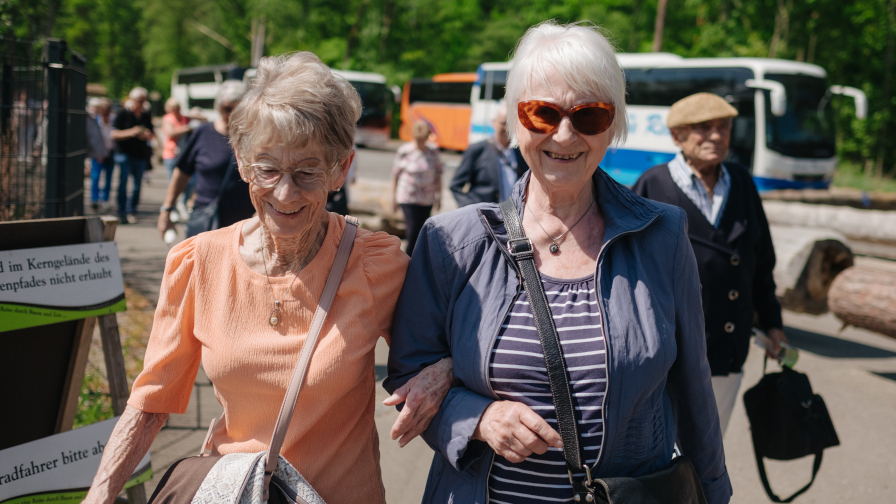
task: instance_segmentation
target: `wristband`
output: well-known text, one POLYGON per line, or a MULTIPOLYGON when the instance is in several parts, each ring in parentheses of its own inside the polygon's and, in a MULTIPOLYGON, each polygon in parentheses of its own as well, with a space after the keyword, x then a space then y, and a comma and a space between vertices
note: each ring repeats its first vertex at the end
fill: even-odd
POLYGON ((173 206, 166 206, 162 205, 160 209, 160 212, 170 212, 174 210, 176 208, 173 206))

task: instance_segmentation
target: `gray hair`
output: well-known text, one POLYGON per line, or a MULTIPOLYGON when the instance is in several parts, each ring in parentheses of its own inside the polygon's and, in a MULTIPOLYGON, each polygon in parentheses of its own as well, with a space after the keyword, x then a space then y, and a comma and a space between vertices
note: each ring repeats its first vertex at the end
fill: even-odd
POLYGON ((166 100, 164 105, 164 109, 166 113, 173 111, 175 107, 180 108, 180 102, 175 97, 171 97, 166 100))
POLYGON ((132 100, 148 100, 148 91, 144 88, 139 86, 132 89, 129 93, 129 98, 132 100))
POLYGON ((241 80, 226 80, 222 84, 215 97, 214 106, 215 110, 219 111, 226 104, 232 104, 240 101, 246 93, 246 86, 241 80))
POLYGON ((519 123, 517 106, 533 81, 538 81, 550 90, 551 86, 546 73, 552 68, 558 72, 569 86, 582 95, 595 96, 601 101, 615 105, 615 119, 609 130, 613 143, 619 144, 625 141, 628 129, 625 101, 625 80, 613 46, 600 28, 589 21, 561 25, 552 19, 530 28, 520 40, 515 50, 512 67, 508 74, 505 98, 507 102, 508 132, 512 146, 518 146, 519 142, 516 136, 516 127, 519 123))
POLYGON ((250 156, 255 149, 274 142, 303 148, 310 140, 319 143, 327 156, 326 162, 331 165, 346 158, 354 147, 355 126, 361 115, 361 102, 359 94, 347 80, 334 74, 317 56, 309 52, 297 52, 289 54, 262 58, 245 96, 234 110, 230 118, 229 127, 231 142, 242 156, 250 156))

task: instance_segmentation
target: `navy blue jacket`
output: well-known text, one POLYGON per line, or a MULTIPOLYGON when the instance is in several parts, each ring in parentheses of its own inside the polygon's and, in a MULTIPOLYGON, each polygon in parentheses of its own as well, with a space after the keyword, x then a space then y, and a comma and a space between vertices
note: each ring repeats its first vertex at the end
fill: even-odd
POLYGON ((718 228, 713 227, 703 214, 673 180, 666 163, 656 166, 643 173, 632 189, 640 196, 681 207, 688 217, 688 234, 696 256, 701 283, 708 357, 712 374, 719 375, 740 372, 748 354, 755 311, 759 327, 765 330, 783 327, 780 304, 775 295, 776 287, 773 274, 776 259, 769 228, 760 197, 750 174, 745 168, 735 164, 724 163, 731 178, 731 187, 718 228))
MULTIPOLYGON (((687 220, 682 209, 640 198, 598 169, 593 177, 598 203, 605 222, 604 242, 596 266, 596 283, 607 345, 608 375, 604 443, 593 473, 601 476, 644 475, 669 466, 676 439, 696 468, 709 504, 727 504, 732 492, 725 464, 718 414, 712 390, 706 351, 697 264, 687 235, 687 220)), ((478 204, 428 219, 420 234, 396 308, 385 388, 392 392, 425 367, 451 354, 458 386, 452 388, 422 438, 436 451, 425 490, 424 503, 486 503, 488 474, 495 454, 485 443, 470 439, 484 411, 497 397, 489 384, 488 359, 501 326, 522 286, 515 266, 506 249, 507 236, 497 204, 478 204)), ((521 210, 528 174, 515 185, 513 197, 521 210)))
MULTIPOLYGON (((499 202, 500 196, 500 170, 498 156, 498 151, 492 139, 488 139, 469 146, 464 153, 460 164, 452 180, 450 187, 458 206, 461 207, 477 203, 499 202)), ((528 171, 528 166, 519 149, 515 147, 514 151, 517 161, 517 177, 519 178, 528 171)))

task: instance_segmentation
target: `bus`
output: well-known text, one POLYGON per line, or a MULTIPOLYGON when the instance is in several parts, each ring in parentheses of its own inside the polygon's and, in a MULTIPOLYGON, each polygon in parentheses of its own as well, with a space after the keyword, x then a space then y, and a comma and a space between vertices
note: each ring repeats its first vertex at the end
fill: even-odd
MULTIPOLYGON (((619 54, 618 58, 626 76, 628 137, 625 145, 610 147, 600 166, 622 184, 632 185, 647 168, 671 160, 678 151, 666 126, 669 107, 680 99, 698 92, 710 92, 723 97, 740 112, 733 122, 728 161, 741 164, 749 168, 760 191, 789 188, 828 188, 837 163, 832 100, 833 95, 843 95, 854 99, 857 118, 864 119, 867 114, 867 99, 861 90, 845 86, 828 86, 825 70, 816 65, 786 60, 758 58, 684 58, 670 53, 646 53, 642 54, 619 54)), ((486 115, 485 109, 498 106, 494 98, 481 106, 481 112, 473 105, 473 122, 486 115)), ((471 123, 470 137, 472 142, 477 133, 471 123)), ((495 70, 492 85, 502 76, 495 70)), ((506 81, 507 62, 501 69, 506 81)), ((482 91, 480 101, 486 101, 482 91)))
POLYGON ((415 121, 425 121, 433 132, 434 141, 440 148, 464 151, 468 144, 471 111, 470 94, 476 77, 476 73, 449 73, 436 75, 429 79, 413 79, 405 83, 402 94, 401 109, 401 124, 398 136, 405 141, 412 141, 411 127, 415 121))
MULTIPOLYGON (((355 143, 364 146, 382 147, 386 145, 390 137, 392 103, 394 91, 389 90, 386 85, 386 79, 383 75, 375 73, 333 70, 333 72, 349 81, 358 92, 362 101, 362 113, 356 131, 355 143)), ((238 79, 248 83, 256 74, 255 68, 240 67, 235 64, 222 65, 180 69, 175 71, 172 80, 172 96, 176 98, 185 112, 196 106, 201 108, 204 115, 210 120, 216 119, 218 114, 214 109, 214 99, 222 83, 229 79, 238 79)))
POLYGON ((360 146, 373 147, 384 147, 390 139, 391 133, 392 106, 394 102, 393 93, 386 85, 386 78, 382 74, 366 72, 335 70, 334 68, 333 73, 342 77, 349 81, 358 92, 362 102, 362 112, 356 129, 355 144, 360 146))
POLYGON ((471 112, 470 128, 468 138, 470 144, 476 143, 485 140, 494 136, 494 129, 491 123, 497 112, 497 108, 504 97, 506 78, 511 66, 511 62, 482 63, 477 70, 475 80, 470 94, 471 112))
POLYGON ((244 70, 235 63, 229 64, 186 68, 175 70, 172 76, 171 96, 177 99, 184 114, 197 106, 210 121, 218 118, 218 114, 214 107, 214 100, 220 86, 227 79, 242 79, 244 70))

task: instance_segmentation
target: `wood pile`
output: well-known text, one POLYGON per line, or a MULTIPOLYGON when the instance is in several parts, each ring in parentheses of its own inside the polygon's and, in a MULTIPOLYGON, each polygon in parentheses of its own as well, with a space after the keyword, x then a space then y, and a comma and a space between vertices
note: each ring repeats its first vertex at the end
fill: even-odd
POLYGON ((840 233, 819 229, 770 225, 770 229, 777 259, 774 274, 777 289, 776 294, 785 309, 798 312, 814 314, 826 313, 828 309, 828 292, 833 281, 840 273, 854 264, 853 254, 848 245, 848 240, 840 233))

